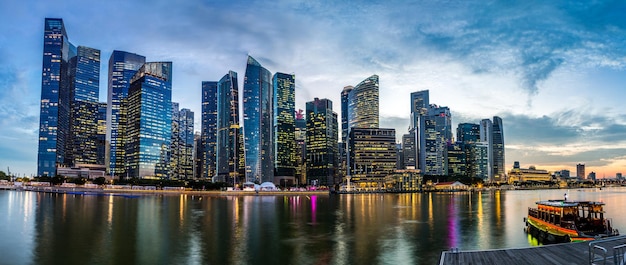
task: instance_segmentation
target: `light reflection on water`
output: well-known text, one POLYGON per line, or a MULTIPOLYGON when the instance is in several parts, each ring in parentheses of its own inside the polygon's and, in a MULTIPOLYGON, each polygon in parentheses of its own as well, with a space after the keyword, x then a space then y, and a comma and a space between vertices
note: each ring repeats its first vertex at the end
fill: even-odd
MULTIPOLYGON (((523 231, 527 208, 534 206, 535 201, 562 198, 565 190, 543 190, 539 191, 496 191, 449 193, 395 194, 268 196, 230 196, 152 195, 130 198, 119 196, 88 196, 10 191, 0 191, 0 235, 0 252, 3 264, 171 264, 436 264, 442 250, 453 248, 469 250, 535 246, 539 243, 523 231)), ((621 210, 626 196, 626 189, 622 188, 567 190, 569 200, 594 200, 606 202, 606 215, 620 231, 626 231, 626 211, 621 210)))

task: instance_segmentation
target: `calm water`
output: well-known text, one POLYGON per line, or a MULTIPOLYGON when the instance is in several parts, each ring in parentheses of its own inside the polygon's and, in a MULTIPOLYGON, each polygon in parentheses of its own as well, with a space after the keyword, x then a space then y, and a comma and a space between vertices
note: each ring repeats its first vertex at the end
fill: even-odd
MULTIPOLYGON (((441 251, 456 247, 462 250, 487 249, 530 246, 537 243, 524 233, 522 220, 529 206, 542 199, 561 199, 565 190, 542 190, 538 191, 498 191, 467 193, 383 194, 327 196, 234 196, 149 195, 132 198, 117 196, 88 196, 12 191, 0 191, 0 264, 395 264, 437 264, 441 251)), ((626 188, 610 188, 601 190, 569 190, 569 200, 596 200, 605 202, 607 215, 614 220, 614 226, 626 234, 626 212, 622 203, 626 200, 626 188)))

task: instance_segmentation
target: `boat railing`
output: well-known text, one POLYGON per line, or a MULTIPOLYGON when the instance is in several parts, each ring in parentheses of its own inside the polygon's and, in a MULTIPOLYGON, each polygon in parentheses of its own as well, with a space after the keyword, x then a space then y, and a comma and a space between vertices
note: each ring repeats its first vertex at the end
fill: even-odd
POLYGON ((615 264, 623 265, 626 264, 625 254, 626 250, 626 244, 623 244, 613 247, 613 260, 615 264))

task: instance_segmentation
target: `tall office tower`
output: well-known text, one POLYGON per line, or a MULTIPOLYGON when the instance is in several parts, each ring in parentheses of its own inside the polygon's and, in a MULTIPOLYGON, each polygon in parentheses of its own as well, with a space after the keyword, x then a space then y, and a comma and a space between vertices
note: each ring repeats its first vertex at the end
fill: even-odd
POLYGON ((286 177, 286 179, 295 185, 296 152, 295 129, 295 76, 291 74, 277 73, 273 75, 273 110, 274 162, 274 177, 286 177))
POLYGON ((460 123, 457 128, 457 141, 465 143, 478 142, 480 141, 480 125, 476 124, 468 123, 460 123))
POLYGON ((126 147, 127 176, 143 178, 167 178, 169 171, 169 157, 171 141, 172 105, 171 99, 172 93, 172 62, 150 62, 144 64, 130 81, 131 84, 128 91, 128 97, 123 107, 127 116, 125 149, 126 147))
POLYGON ((416 167, 424 172, 425 166, 425 151, 426 139, 425 132, 426 120, 429 113, 430 104, 429 103, 429 90, 424 90, 422 91, 414 92, 410 94, 411 106, 411 122, 410 129, 414 133, 416 158, 416 167))
POLYGON ((357 85, 349 92, 348 99, 348 128, 379 128, 379 79, 377 75, 372 75, 357 85))
POLYGON ((170 154, 170 169, 169 178, 176 179, 189 179, 193 178, 193 161, 194 133, 194 114, 191 110, 184 108, 179 110, 179 104, 174 102, 172 104, 172 126, 170 154))
POLYGON ((439 107, 435 105, 431 105, 428 112, 428 116, 425 119, 424 133, 425 137, 425 143, 424 148, 420 155, 424 157, 422 172, 426 175, 448 175, 448 169, 447 146, 451 141, 452 136, 451 129, 451 117, 449 107, 439 107))
POLYGON ((488 180, 489 177, 488 172, 488 143, 484 142, 474 142, 465 145, 466 150, 467 168, 466 168, 468 176, 485 180, 488 180))
POLYGON ((342 92, 341 93, 341 117, 342 127, 341 142, 342 142, 346 143, 349 130, 348 124, 349 102, 349 98, 350 92, 355 88, 352 86, 345 86, 342 92))
POLYGON ((179 103, 175 102, 172 102, 171 107, 172 112, 171 125, 171 139, 169 159, 168 160, 170 172, 168 174, 168 178, 175 179, 179 179, 178 173, 180 169, 179 167, 180 163, 181 151, 180 143, 179 116, 180 114, 179 103))
POLYGON ((401 170, 405 169, 406 167, 404 163, 404 154, 402 146, 402 143, 398 143, 397 145, 396 143, 396 158, 397 156, 396 163, 396 169, 401 170))
POLYGON ((56 175, 56 165, 62 165, 65 159, 65 142, 69 127, 69 88, 70 84, 68 78, 69 61, 75 54, 75 48, 69 41, 62 19, 46 18, 44 28, 42 75, 40 110, 40 115, 37 172, 38 176, 47 176, 51 177, 56 175))
POLYGON ((248 56, 246 71, 244 79, 243 96, 244 134, 246 181, 251 182, 273 182, 274 175, 273 148, 273 132, 272 97, 271 73, 260 64, 252 57, 248 56))
POLYGON ((201 179, 203 171, 202 172, 203 166, 203 157, 204 153, 202 147, 202 138, 200 133, 196 132, 194 135, 194 179, 198 180, 201 179))
POLYGON ((402 137, 402 141, 403 163, 405 169, 416 169, 416 156, 415 135, 414 128, 411 128, 408 134, 404 134, 402 137))
POLYGON ((212 179, 217 176, 216 148, 217 142, 217 110, 218 106, 217 99, 217 90, 218 82, 212 81, 202 81, 202 111, 201 134, 201 150, 202 158, 201 179, 212 179))
POLYGON ((467 163, 465 146, 467 145, 462 142, 455 142, 457 143, 452 143, 448 145, 447 155, 448 159, 448 175, 453 176, 467 176, 467 163))
POLYGON ((397 157, 396 154, 395 129, 371 128, 356 128, 354 127, 350 129, 349 154, 351 183, 359 190, 377 190, 383 188, 385 181, 385 177, 393 172, 396 168, 397 157))
POLYGON ((505 167, 505 151, 503 129, 502 119, 500 117, 494 116, 492 126, 492 163, 492 172, 495 181, 505 181, 506 170, 505 167))
POLYGON ((193 178, 194 154, 194 114, 191 110, 186 108, 181 108, 179 115, 179 139, 181 151, 180 150, 179 166, 179 170, 178 174, 179 178, 188 179, 193 178))
POLYGON ((107 143, 106 144, 107 119, 107 115, 106 117, 108 105, 106 102, 100 102, 98 111, 97 132, 97 148, 98 156, 97 165, 106 165, 106 149, 107 143))
POLYGON ((298 184, 306 183, 306 146, 306 120, 302 109, 299 109, 295 114, 296 119, 295 122, 295 130, 296 152, 296 180, 298 184))
POLYGON ((109 175, 113 176, 126 177, 125 152, 125 146, 124 148, 126 134, 125 130, 126 126, 126 114, 122 108, 122 104, 127 99, 131 79, 142 66, 145 62, 145 57, 137 54, 121 51, 114 50, 109 58, 107 102, 108 102, 107 111, 107 128, 106 138, 108 143, 107 148, 107 161, 109 175))
POLYGON ((493 135, 492 131, 493 127, 491 120, 487 119, 482 119, 480 125, 480 141, 486 143, 488 148, 487 155, 488 166, 487 171, 488 181, 494 181, 493 174, 493 135))
POLYGON ((576 165, 576 175, 579 180, 585 179, 585 164, 582 164, 580 163, 576 165))
POLYGON ((69 118, 69 127, 67 141, 65 161, 64 165, 71 166, 86 165, 84 164, 94 165, 98 163, 98 118, 99 104, 98 100, 99 88, 100 64, 100 50, 95 49, 82 46, 78 46, 77 55, 70 59, 69 79, 70 85, 69 94, 70 107, 69 118))
POLYGON ((217 85, 217 126, 216 151, 215 155, 217 170, 216 174, 218 181, 227 182, 234 185, 240 184, 245 173, 240 161, 243 150, 243 144, 241 141, 241 131, 239 123, 239 111, 238 80, 237 73, 233 71, 229 71, 226 75, 221 78, 217 85))
POLYGON ((337 147, 338 139, 338 126, 337 115, 332 109, 332 101, 325 99, 321 99, 315 98, 314 101, 306 102, 306 158, 307 170, 306 172, 307 184, 314 185, 330 186, 339 182, 334 178, 337 174, 338 158, 338 152, 337 147))

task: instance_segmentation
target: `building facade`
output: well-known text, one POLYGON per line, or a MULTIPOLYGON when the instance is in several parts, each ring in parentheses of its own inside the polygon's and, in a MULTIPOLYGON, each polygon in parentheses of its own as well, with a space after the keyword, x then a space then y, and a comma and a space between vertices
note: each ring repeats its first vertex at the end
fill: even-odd
POLYGON ((217 133, 217 88, 218 82, 210 81, 202 81, 202 110, 201 133, 201 154, 202 158, 201 179, 211 179, 216 176, 216 155, 217 133))
POLYGON ((396 152, 395 133, 395 129, 373 128, 351 128, 350 131, 349 153, 350 181, 357 190, 379 190, 385 188, 385 178, 396 170, 397 157, 396 152))
POLYGON ((379 77, 376 75, 372 75, 364 80, 348 92, 348 130, 351 128, 379 128, 379 77))
POLYGON ((193 172, 194 160, 194 113, 190 110, 185 108, 180 109, 178 103, 172 102, 172 116, 170 158, 170 172, 168 177, 172 179, 192 179, 194 176, 193 172))
POLYGON ((56 175, 56 167, 63 164, 65 159, 65 142, 69 127, 69 79, 68 77, 69 61, 75 54, 75 48, 69 41, 64 24, 62 19, 50 18, 45 18, 44 27, 42 76, 40 110, 37 174, 39 176, 49 176, 51 177, 56 175))
POLYGON ((295 75, 291 74, 277 73, 273 75, 273 116, 274 158, 274 177, 286 178, 295 184, 296 157, 295 120, 295 75))
POLYGON ((273 182, 274 175, 273 142, 273 116, 272 111, 273 101, 271 78, 271 73, 252 57, 248 55, 243 91, 244 153, 245 153, 246 181, 259 183, 266 182, 273 182))
POLYGON ((494 116, 492 124, 492 164, 492 173, 494 177, 494 181, 503 182, 506 180, 505 159, 505 152, 504 135, 502 119, 498 116, 494 116))
POLYGON ((241 159, 243 155, 243 147, 241 131, 239 123, 239 93, 237 72, 230 71, 221 78, 217 85, 217 139, 215 149, 216 151, 215 156, 217 175, 217 180, 234 185, 242 183, 244 174, 245 174, 241 159))
POLYGON ((107 116, 106 140, 108 144, 106 153, 107 153, 105 162, 108 166, 108 175, 122 177, 126 176, 125 152, 126 120, 126 114, 123 110, 122 105, 127 98, 131 80, 136 73, 146 61, 145 57, 140 55, 123 51, 114 50, 109 59, 108 68, 107 111, 106 118, 107 116))
POLYGON ((172 86, 172 62, 150 62, 143 65, 131 80, 127 99, 123 107, 127 113, 126 134, 125 148, 126 148, 127 177, 146 178, 167 178, 170 171, 169 157, 170 158, 172 115, 171 90, 172 86))
POLYGON ((338 163, 338 152, 337 148, 338 136, 338 126, 337 115, 332 109, 332 101, 325 99, 321 99, 316 98, 312 101, 306 103, 306 162, 307 167, 306 176, 308 185, 313 185, 332 186, 340 181, 336 179, 338 163))

